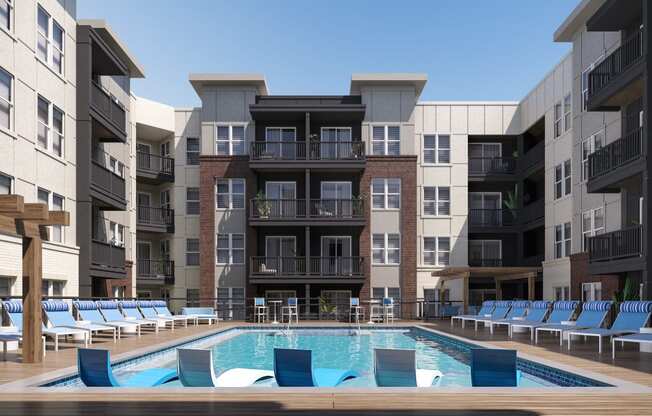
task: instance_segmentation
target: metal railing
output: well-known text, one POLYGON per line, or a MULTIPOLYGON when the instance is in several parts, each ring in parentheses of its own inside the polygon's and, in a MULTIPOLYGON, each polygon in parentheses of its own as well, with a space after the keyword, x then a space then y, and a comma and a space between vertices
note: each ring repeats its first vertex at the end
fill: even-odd
POLYGON ((309 268, 306 267, 306 257, 276 257, 254 256, 250 260, 250 272, 252 276, 263 277, 295 276, 330 277, 358 277, 364 274, 364 257, 309 257, 309 268))
POLYGON ((306 145, 305 141, 284 142, 278 141, 258 141, 251 143, 250 154, 251 160, 301 160, 306 159, 306 145))
POLYGON ((103 87, 93 80, 91 83, 91 104, 113 124, 123 132, 126 132, 126 118, 124 106, 118 101, 116 97, 107 92, 103 87))
POLYGON ((137 278, 144 278, 149 280, 154 279, 159 280, 163 280, 165 284, 174 284, 174 261, 167 260, 137 259, 137 278))
POLYGON ((593 179, 616 169, 626 164, 638 159, 642 156, 642 145, 643 129, 639 128, 631 132, 625 136, 601 148, 590 154, 588 158, 589 166, 589 179, 593 179))
POLYGON ((310 199, 310 218, 362 218, 364 215, 364 200, 355 198, 353 199, 310 199))
POLYGON ((511 174, 515 172, 516 163, 516 159, 511 157, 504 157, 482 158, 473 157, 469 159, 468 171, 470 175, 476 176, 490 174, 511 174))
POLYGON ((137 170, 148 172, 150 173, 174 176, 174 158, 152 154, 145 152, 137 151, 137 170))
POLYGON ((92 262, 95 264, 110 268, 123 269, 125 268, 125 247, 94 239, 92 241, 92 262))
POLYGON ((292 142, 278 141, 256 141, 251 144, 249 157, 253 160, 361 160, 365 158, 365 143, 360 141, 340 142, 314 142, 296 141, 292 142))
POLYGON ((519 171, 524 171, 528 169, 528 168, 544 161, 545 153, 545 144, 543 140, 542 140, 531 148, 517 160, 519 169, 519 171))
POLYGON ((642 226, 638 225, 624 229, 594 236, 588 238, 588 248, 590 261, 600 261, 613 260, 631 257, 637 257, 642 255, 642 226))
POLYGON ((310 149, 309 156, 311 160, 360 160, 365 158, 365 143, 360 141, 342 142, 331 142, 323 141, 321 142, 310 142, 310 149))
POLYGON ((469 215, 470 225, 477 227, 491 227, 510 226, 515 224, 516 218, 516 210, 502 209, 469 209, 469 215))
POLYGON ((502 267, 503 263, 502 259, 496 258, 469 258, 469 266, 478 267, 502 267))
POLYGON ((364 273, 364 257, 310 257, 310 274, 312 275, 340 277, 361 277, 364 273))
POLYGON ((250 214, 251 218, 260 219, 287 219, 306 218, 306 203, 305 199, 252 199, 250 202, 250 214))
POLYGON ((170 226, 174 225, 174 210, 170 208, 145 206, 137 206, 137 223, 142 224, 153 225, 170 226))
POLYGON ((122 200, 126 199, 126 189, 124 177, 120 175, 120 171, 124 176, 125 166, 120 162, 114 161, 112 166, 111 158, 109 154, 98 148, 94 148, 92 152, 91 177, 91 183, 96 186, 122 200), (117 169, 117 173, 114 169, 117 169))
POLYGON ((621 42, 621 46, 609 55, 590 72, 588 77, 589 85, 589 98, 603 89, 612 81, 617 78, 629 68, 643 58, 643 31, 639 30, 621 42))

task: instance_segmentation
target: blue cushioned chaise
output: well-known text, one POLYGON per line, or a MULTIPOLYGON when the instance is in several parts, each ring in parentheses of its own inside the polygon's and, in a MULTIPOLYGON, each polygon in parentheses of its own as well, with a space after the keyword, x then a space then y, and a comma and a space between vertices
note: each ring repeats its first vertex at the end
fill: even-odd
POLYGON ((613 304, 611 301, 591 301, 589 302, 584 302, 582 306, 582 310, 577 320, 570 324, 565 324, 561 323, 557 324, 547 324, 537 327, 535 331, 535 343, 537 343, 539 331, 558 333, 560 341, 560 347, 563 343, 564 332, 580 329, 593 328, 597 328, 601 327, 607 315, 613 304))

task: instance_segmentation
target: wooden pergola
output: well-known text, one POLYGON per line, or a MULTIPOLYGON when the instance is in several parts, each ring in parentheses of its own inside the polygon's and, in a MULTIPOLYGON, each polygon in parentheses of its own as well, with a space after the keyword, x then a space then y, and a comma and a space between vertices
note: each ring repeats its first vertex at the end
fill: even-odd
POLYGON ((42 240, 48 240, 48 226, 55 225, 68 226, 70 221, 69 211, 49 211, 47 205, 43 203, 25 203, 22 195, 0 195, 0 233, 14 236, 22 237, 23 309, 22 347, 23 363, 37 363, 43 360, 41 295, 42 279, 42 240))
POLYGON ((440 277, 440 281, 442 285, 447 281, 462 279, 463 285, 463 307, 466 314, 468 309, 469 293, 469 281, 470 277, 491 278, 495 280, 496 290, 496 300, 502 300, 502 295, 501 284, 503 281, 527 279, 528 285, 528 300, 534 300, 535 296, 535 280, 538 274, 543 269, 540 267, 470 267, 462 266, 460 267, 448 267, 444 269, 432 272, 432 276, 440 277))

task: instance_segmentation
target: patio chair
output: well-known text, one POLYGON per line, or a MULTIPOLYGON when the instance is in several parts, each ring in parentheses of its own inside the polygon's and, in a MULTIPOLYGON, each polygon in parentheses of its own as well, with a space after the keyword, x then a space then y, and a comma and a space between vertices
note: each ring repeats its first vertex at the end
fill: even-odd
POLYGON ((159 332, 159 320, 145 318, 141 313, 138 307, 138 301, 117 301, 118 305, 125 320, 129 322, 136 322, 145 324, 149 325, 154 324, 155 332, 159 332))
POLYGON ((582 310, 577 320, 570 324, 564 324, 563 322, 559 324, 547 324, 540 326, 535 329, 535 344, 538 343, 538 337, 539 331, 558 333, 560 340, 560 347, 563 343, 564 332, 576 329, 597 328, 601 327, 607 315, 613 304, 611 301, 592 301, 590 302, 584 302, 582 306, 582 310))
POLYGON ((183 307, 181 311, 181 315, 186 316, 190 319, 196 319, 198 323, 203 320, 207 321, 208 325, 212 325, 214 320, 217 324, 219 321, 219 317, 216 311, 211 307, 183 307))
POLYGON ((354 298, 350 298, 349 322, 354 322, 359 323, 361 319, 364 320, 364 314, 365 316, 364 308, 360 304, 360 299, 356 297, 354 298))
POLYGON ((499 326, 503 325, 507 326, 509 331, 509 324, 516 320, 520 320, 526 315, 527 311, 530 306, 530 301, 513 301, 511 308, 505 317, 501 319, 491 320, 489 323, 490 329, 490 333, 493 334, 494 332, 494 326, 499 326))
POLYGON ((612 325, 610 329, 598 327, 580 330, 568 330, 568 351, 571 347, 572 335, 580 335, 586 337, 598 337, 598 352, 602 353, 602 338, 635 333, 639 332, 640 328, 645 327, 650 317, 652 310, 652 301, 627 301, 620 304, 619 313, 612 325))
POLYGON ((416 351, 412 349, 374 349, 374 374, 376 383, 378 387, 430 387, 436 382, 438 385, 441 380, 442 374, 439 370, 416 369, 416 351))
POLYGON ((183 322, 185 327, 189 326, 188 325, 188 321, 194 321, 194 324, 197 325, 198 321, 197 317, 192 317, 181 315, 176 315, 172 314, 170 310, 168 309, 167 304, 165 300, 153 300, 152 304, 154 308, 160 316, 173 319, 179 322, 183 322))
POLYGON ((158 386, 177 379, 177 373, 175 369, 165 368, 154 368, 141 371, 132 376, 124 382, 119 383, 113 374, 110 362, 110 354, 108 350, 102 349, 94 349, 80 348, 78 351, 78 357, 77 361, 79 377, 87 387, 129 387, 138 388, 158 386))
POLYGON ((511 323, 509 330, 510 337, 513 337, 514 328, 524 328, 530 331, 530 335, 531 341, 534 341, 536 328, 548 324, 558 324, 563 321, 567 321, 571 319, 579 305, 578 301, 557 301, 552 304, 552 309, 546 321, 545 319, 548 312, 549 302, 545 301, 533 302, 533 306, 528 312, 526 320, 518 322, 511 323))
POLYGON ((152 327, 158 334, 158 327, 157 323, 150 320, 143 319, 137 318, 139 317, 134 318, 124 315, 121 312, 119 308, 119 303, 115 301, 98 301, 97 304, 100 311, 106 320, 112 322, 118 322, 122 321, 139 325, 139 331, 141 327, 152 327))
POLYGON ((233 368, 223 372, 218 376, 216 376, 213 365, 212 350, 208 349, 185 349, 179 348, 177 351, 177 370, 181 383, 186 387, 245 387, 250 386, 259 381, 274 378, 274 371, 266 370, 243 368, 233 368))
POLYGON ((640 345, 645 344, 652 344, 652 333, 637 333, 620 337, 616 337, 612 338, 612 359, 615 359, 616 342, 620 342, 622 346, 626 342, 632 343, 636 343, 640 345))
POLYGON ((478 318, 482 318, 489 317, 494 309, 495 301, 483 301, 481 308, 476 315, 461 315, 451 316, 451 328, 454 324, 454 320, 461 320, 463 329, 466 321, 473 321, 478 318))
POLYGON ((259 323, 263 322, 263 323, 267 321, 268 317, 269 308, 266 304, 264 297, 255 297, 254 300, 254 314, 255 320, 259 323))
POLYGON ((124 334, 124 330, 132 328, 135 324, 137 332, 137 335, 140 336, 140 326, 137 324, 128 322, 123 319, 119 321, 108 321, 101 313, 96 302, 94 301, 73 301, 73 308, 77 311, 78 317, 85 321, 88 321, 95 324, 110 326, 116 328, 118 340, 124 334))
POLYGON ((54 327, 65 327, 84 330, 88 332, 89 342, 91 345, 93 333, 106 332, 110 332, 113 337, 113 341, 116 342, 117 338, 117 332, 115 327, 88 322, 86 323, 75 320, 71 313, 70 308, 67 302, 52 300, 42 301, 42 307, 48 322, 54 327))
POLYGON ((172 330, 174 330, 175 324, 175 320, 169 317, 165 317, 159 314, 154 307, 151 301, 146 300, 144 301, 137 301, 138 307, 141 313, 144 318, 149 320, 153 320, 164 326, 170 324, 172 330))
POLYGON ((520 373, 517 369, 517 355, 516 350, 477 348, 471 350, 471 381, 473 387, 516 387, 519 383, 520 373))
POLYGON ((482 323, 485 327, 492 321, 501 319, 505 319, 507 315, 511 309, 512 305, 512 301, 495 301, 494 305, 495 307, 493 311, 491 312, 490 317, 482 317, 480 316, 474 319, 475 331, 479 330, 478 329, 478 323, 482 323))
MULTIPOLYGON (((17 342, 22 343, 22 334, 17 332, 12 332, 6 331, 8 332, 0 332, 0 341, 3 345, 3 361, 6 361, 6 356, 8 348, 8 342, 17 342)), ((46 340, 45 336, 42 336, 42 352, 44 357, 46 354, 46 340)))
POLYGON ((288 318, 289 325, 292 321, 292 318, 294 315, 297 325, 299 320, 298 315, 298 301, 297 297, 287 298, 287 304, 281 308, 281 321, 286 315, 288 318))
POLYGON ((312 368, 312 350, 286 349, 274 348, 274 376, 279 387, 334 387, 347 380, 357 377, 359 376, 355 371, 342 369, 316 368, 312 368))

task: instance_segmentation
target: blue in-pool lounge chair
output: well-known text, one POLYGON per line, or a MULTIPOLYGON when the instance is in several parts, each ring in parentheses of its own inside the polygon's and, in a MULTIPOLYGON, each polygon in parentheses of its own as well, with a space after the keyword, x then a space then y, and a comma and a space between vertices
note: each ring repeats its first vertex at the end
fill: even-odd
POLYGON ((157 321, 160 324, 164 325, 171 324, 171 330, 174 330, 175 323, 174 319, 169 317, 165 317, 159 314, 154 307, 152 301, 144 300, 142 301, 137 301, 138 307, 142 315, 145 319, 157 321))
POLYGON ((611 301, 592 301, 588 302, 584 302, 582 306, 582 310, 576 321, 571 324, 566 324, 562 323, 558 324, 547 324, 540 326, 535 329, 535 343, 538 343, 538 337, 539 331, 558 333, 560 341, 560 347, 563 343, 564 332, 580 329, 593 328, 597 328, 601 327, 607 315, 613 304, 611 301))
POLYGON ((168 310, 167 304, 165 300, 152 300, 152 305, 159 315, 160 316, 173 319, 176 321, 183 322, 186 328, 189 320, 192 320, 196 326, 198 323, 198 317, 192 317, 181 315, 173 315, 169 309, 168 310))
POLYGON ((113 374, 110 362, 110 354, 108 350, 98 349, 78 348, 78 370, 79 376, 83 383, 88 387, 154 387, 178 379, 176 369, 164 368, 154 368, 138 372, 123 383, 119 383, 113 374))
POLYGON ((376 383, 378 387, 431 387, 436 381, 437 385, 441 380, 442 374, 439 370, 416 369, 416 351, 412 349, 374 349, 374 374, 376 383))
MULTIPOLYGON (((55 351, 58 351, 59 342, 59 338, 74 335, 82 335, 84 338, 84 344, 88 346, 89 336, 88 331, 64 327, 53 327, 49 328, 42 324, 42 333, 44 336, 53 338, 55 345, 55 351)), ((3 302, 3 307, 9 319, 11 325, 16 328, 16 332, 22 336, 23 324, 23 302, 18 300, 9 301, 3 302)))
POLYGON ((242 368, 232 368, 216 376, 213 365, 212 350, 208 349, 181 349, 180 347, 177 351, 177 370, 181 383, 186 387, 243 387, 250 386, 261 380, 270 379, 274 378, 274 372, 270 370, 266 370, 242 368))
POLYGON ((119 306, 119 302, 109 300, 107 301, 98 301, 97 303, 98 307, 103 315, 107 321, 111 321, 115 322, 120 321, 124 321, 129 323, 136 324, 140 327, 151 327, 158 333, 158 326, 156 322, 150 320, 134 318, 129 317, 120 312, 119 306))
POLYGON ((494 309, 491 313, 490 317, 479 317, 474 320, 475 327, 475 331, 479 330, 478 329, 478 323, 482 323, 485 327, 492 321, 501 319, 505 319, 507 315, 511 309, 512 305, 512 301, 495 301, 494 305, 494 309))
POLYGON ((527 311, 531 304, 530 301, 513 301, 511 308, 505 317, 501 319, 491 320, 489 323, 490 327, 490 331, 493 335, 494 330, 494 326, 498 326, 503 325, 507 326, 509 331, 509 324, 514 322, 515 318, 521 319, 526 315, 527 311))
POLYGON ((312 368, 312 355, 310 350, 288 349, 282 349, 276 348, 274 351, 274 376, 279 387, 333 387, 338 385, 343 381, 354 378, 359 375, 355 372, 350 370, 322 368, 312 368))
POLYGON ((464 328, 466 321, 473 321, 478 318, 485 318, 492 315, 491 314, 494 308, 495 301, 483 301, 481 308, 476 315, 461 315, 451 316, 451 326, 453 326, 455 320, 462 320, 462 328, 464 328))
POLYGON ((70 312, 70 308, 67 302, 54 300, 49 300, 47 301, 42 301, 42 307, 48 322, 54 327, 66 327, 88 331, 89 341, 92 345, 92 339, 93 333, 104 332, 108 332, 112 334, 114 343, 116 340, 117 332, 115 327, 91 323, 85 323, 75 320, 70 312))
POLYGON ((637 333, 620 337, 616 337, 612 338, 612 358, 615 359, 616 342, 620 342, 623 346, 625 342, 643 344, 652 344, 652 333, 637 333))
POLYGON ((650 317, 652 310, 652 301, 626 301, 620 304, 619 313, 612 325, 609 329, 597 327, 580 330, 568 330, 568 349, 571 350, 571 343, 573 335, 596 337, 598 338, 598 349, 600 354, 602 351, 602 341, 603 337, 610 337, 617 336, 639 332, 640 328, 645 327, 650 317))
POLYGON ((473 387, 516 387, 519 383, 520 373, 517 369, 517 355, 516 350, 496 349, 474 348, 471 351, 471 379, 473 387))
POLYGON ((534 341, 536 328, 547 324, 558 324, 564 321, 570 320, 574 314, 579 304, 577 301, 557 301, 553 303, 551 311, 545 323, 544 320, 548 312, 549 303, 545 301, 534 302, 527 315, 526 320, 511 323, 509 329, 510 337, 513 337, 514 328, 524 328, 530 331, 531 341, 534 341))
POLYGON ((125 329, 130 328, 137 327, 137 333, 140 337, 140 326, 134 323, 130 323, 123 319, 119 321, 110 321, 105 318, 100 311, 95 301, 84 301, 81 300, 77 301, 73 301, 73 306, 77 312, 79 319, 96 324, 110 326, 116 328, 118 340, 120 339, 125 329))

